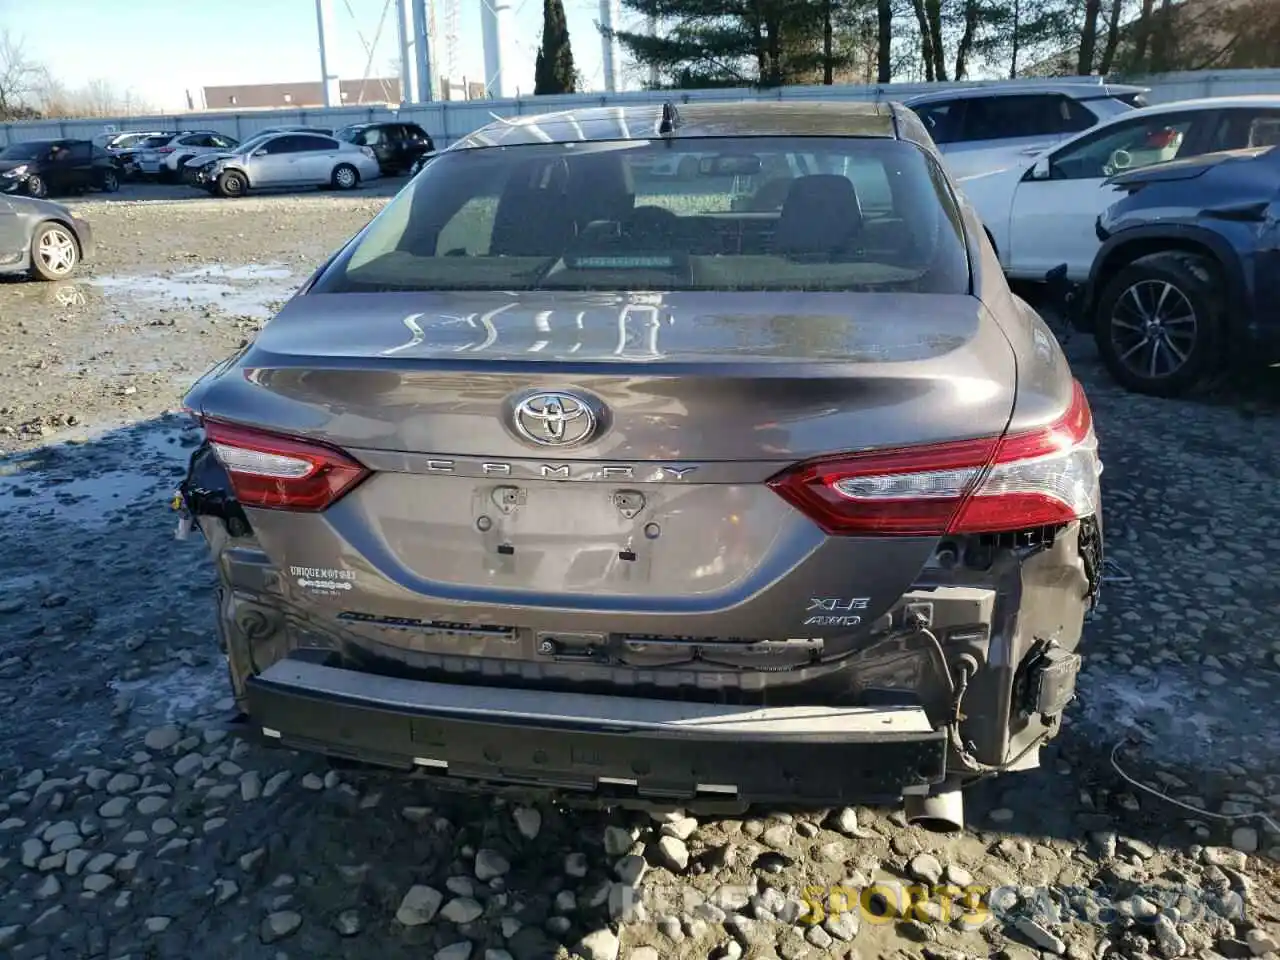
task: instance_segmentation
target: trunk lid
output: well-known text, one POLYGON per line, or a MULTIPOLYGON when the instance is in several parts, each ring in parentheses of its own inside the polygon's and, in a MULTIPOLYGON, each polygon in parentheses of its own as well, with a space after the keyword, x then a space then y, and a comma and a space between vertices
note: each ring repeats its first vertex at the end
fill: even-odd
POLYGON ((765 484, 785 466, 824 454, 1001 434, 1010 420, 1016 380, 1013 349, 980 300, 968 296, 720 293, 639 295, 311 294, 297 296, 233 365, 200 381, 187 402, 207 416, 325 441, 346 450, 375 473, 320 515, 251 510, 253 530, 300 600, 401 651, 470 650, 475 656, 532 657, 543 631, 603 635, 744 638, 847 637, 860 632, 907 591, 934 550, 936 537, 830 537, 765 484), (533 445, 513 428, 513 397, 558 391, 599 402, 601 428, 594 439, 571 448, 533 445), (459 648, 457 629, 507 631, 459 648), (431 641, 420 632, 444 622, 449 637, 431 641))
POLYGON ((218 380, 206 400, 228 419, 308 436, 356 450, 528 458, 550 453, 561 460, 798 460, 826 453, 998 434, 1006 427, 1013 404, 1015 364, 1009 341, 978 299, 945 295, 700 293, 639 296, 540 294, 343 294, 300 295, 286 305, 239 361, 245 385, 218 380), (595 441, 570 450, 542 449, 521 439, 504 420, 507 398, 524 390, 583 390, 607 408, 610 424, 595 441))

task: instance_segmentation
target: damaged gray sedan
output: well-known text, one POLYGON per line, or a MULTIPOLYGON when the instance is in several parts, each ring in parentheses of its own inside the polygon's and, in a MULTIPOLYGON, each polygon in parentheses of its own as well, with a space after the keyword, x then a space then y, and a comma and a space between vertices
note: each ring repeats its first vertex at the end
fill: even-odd
POLYGON ((206 432, 175 505, 206 536, 219 570, 218 622, 243 731, 278 745, 420 773, 448 786, 543 788, 608 803, 739 810, 752 802, 814 805, 904 798, 914 819, 943 826, 961 823, 960 789, 974 778, 1035 765, 1074 691, 1082 623, 1101 582, 1100 464, 1089 405, 1048 327, 1007 285, 980 223, 956 195, 921 122, 897 104, 710 104, 582 110, 492 124, 439 154, 366 228, 324 265, 249 346, 205 375, 186 400, 206 432), (688 156, 677 177, 651 175, 657 161, 688 156))

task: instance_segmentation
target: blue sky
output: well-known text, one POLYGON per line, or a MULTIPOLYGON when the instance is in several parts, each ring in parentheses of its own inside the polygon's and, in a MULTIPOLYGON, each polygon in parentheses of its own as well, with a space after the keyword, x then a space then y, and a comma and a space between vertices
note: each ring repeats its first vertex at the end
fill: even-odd
MULTIPOLYGON (((314 0, 35 0, 0 0, 0 27, 24 41, 26 54, 48 66, 55 76, 71 88, 99 78, 164 110, 184 108, 188 88, 198 100, 202 86, 239 83, 296 81, 320 76, 314 0)), ((372 44, 386 0, 331 0, 337 36, 330 45, 336 62, 330 67, 344 79, 363 77, 368 56, 359 34, 372 44)), ((511 49, 506 65, 523 93, 532 91, 534 57, 541 34, 542 0, 511 0, 511 49)), ((598 18, 598 0, 564 0, 575 57, 591 88, 603 89, 600 41, 593 22, 598 18)), ((460 0, 456 66, 470 80, 482 80, 483 66, 479 0, 460 0)), ((373 54, 372 76, 391 75, 398 55, 393 1, 373 54)), ((437 61, 443 65, 443 50, 436 50, 437 61)))

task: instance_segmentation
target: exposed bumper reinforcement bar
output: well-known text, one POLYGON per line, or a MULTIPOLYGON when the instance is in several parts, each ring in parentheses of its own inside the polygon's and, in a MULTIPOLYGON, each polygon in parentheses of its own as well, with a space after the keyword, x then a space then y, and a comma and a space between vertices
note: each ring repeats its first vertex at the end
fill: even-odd
POLYGON ((425 767, 435 774, 570 791, 626 790, 630 795, 663 800, 721 796, 752 802, 826 803, 898 799, 904 790, 943 781, 946 761, 946 735, 932 729, 923 710, 911 707, 751 707, 412 681, 345 670, 287 658, 247 681, 248 712, 265 736, 286 747, 405 769, 425 767))

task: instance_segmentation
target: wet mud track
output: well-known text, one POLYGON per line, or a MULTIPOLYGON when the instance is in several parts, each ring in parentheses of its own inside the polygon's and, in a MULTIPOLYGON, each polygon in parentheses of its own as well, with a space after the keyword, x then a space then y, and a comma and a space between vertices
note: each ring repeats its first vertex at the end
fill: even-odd
POLYGON ((896 810, 762 811, 734 819, 587 812, 438 793, 417 782, 339 773, 314 760, 238 743, 211 724, 228 702, 211 619, 212 573, 199 537, 175 541, 167 503, 195 439, 175 407, 187 383, 246 339, 320 260, 378 210, 383 198, 366 194, 264 197, 236 203, 87 201, 103 255, 80 279, 58 285, 0 282, 0 452, 0 957, 435 957, 440 958, 653 957, 1266 956, 1280 928, 1280 719, 1280 580, 1278 574, 1280 445, 1275 378, 1240 384, 1211 401, 1173 402, 1130 397, 1110 386, 1085 341, 1067 344, 1091 395, 1103 447, 1109 569, 1102 605, 1088 627, 1085 674, 1066 729, 1038 770, 979 785, 968 798, 969 831, 948 837, 905 826, 896 810), (829 910, 875 883, 934 892, 903 916, 829 910), (1116 772, 1113 751, 1123 772, 1173 798, 1161 800, 1116 772), (954 894, 979 890, 982 910, 954 894))

